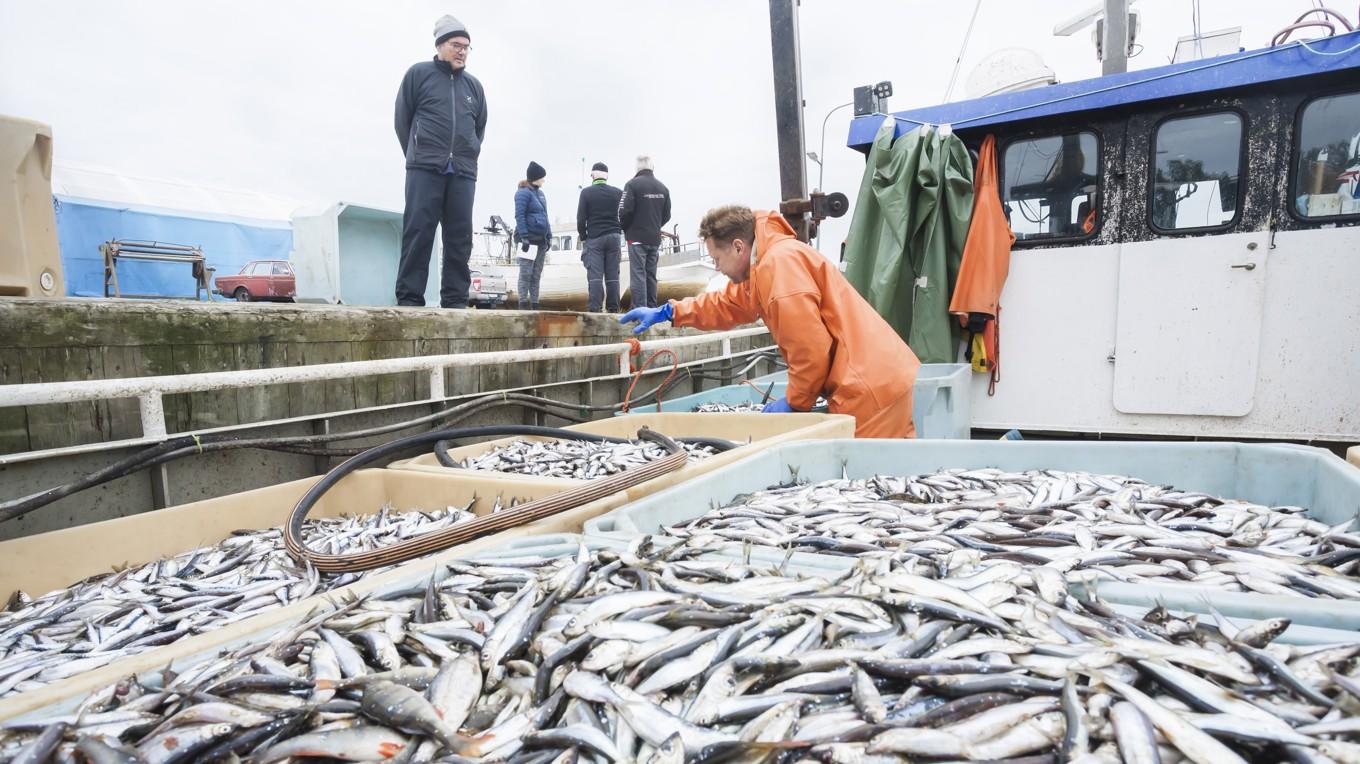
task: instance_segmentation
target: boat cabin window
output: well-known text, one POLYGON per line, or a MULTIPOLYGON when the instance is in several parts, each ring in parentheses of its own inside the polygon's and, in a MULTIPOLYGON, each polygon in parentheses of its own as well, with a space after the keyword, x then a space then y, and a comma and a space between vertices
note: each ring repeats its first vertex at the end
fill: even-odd
POLYGON ((1297 164, 1293 179, 1292 194, 1297 214, 1304 218, 1322 218, 1360 214, 1360 92, 1315 99, 1304 106, 1296 133, 1298 137, 1297 164))
POLYGON ((1099 223, 1097 195, 1099 151, 1097 136, 1087 131, 1040 138, 1016 140, 1005 148, 1003 160, 1003 205, 1017 241, 1084 238, 1095 233, 1099 223))
POLYGON ((1154 142, 1153 173, 1151 189, 1151 225, 1157 231, 1179 231, 1218 227, 1230 224, 1237 216, 1243 159, 1243 120, 1237 112, 1224 111, 1166 120, 1157 127, 1154 142))

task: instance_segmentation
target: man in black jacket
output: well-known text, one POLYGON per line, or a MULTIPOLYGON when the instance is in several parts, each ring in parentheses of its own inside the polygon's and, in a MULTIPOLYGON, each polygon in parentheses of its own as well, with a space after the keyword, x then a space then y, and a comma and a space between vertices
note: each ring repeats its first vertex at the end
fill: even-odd
POLYGON ((464 24, 448 14, 435 23, 434 37, 437 54, 433 60, 412 65, 403 79, 396 101, 395 130, 406 159, 405 202, 401 253, 396 282, 397 305, 423 306, 436 225, 442 225, 443 261, 440 303, 445 308, 466 308, 470 283, 469 262, 472 244, 472 215, 478 159, 488 117, 482 84, 465 69, 471 38, 464 24))
POLYGON ((578 203, 577 226, 580 240, 583 244, 582 261, 586 268, 588 277, 589 312, 600 312, 603 305, 610 313, 618 313, 620 306, 619 269, 621 254, 620 228, 618 216, 622 192, 607 183, 608 169, 604 163, 596 162, 591 169, 592 184, 581 190, 578 203))
POLYGON ((625 185, 619 207, 619 220, 628 243, 630 262, 631 308, 658 306, 657 274, 661 229, 671 218, 671 201, 668 188, 654 177, 654 167, 651 157, 645 155, 637 157, 637 174, 625 185))

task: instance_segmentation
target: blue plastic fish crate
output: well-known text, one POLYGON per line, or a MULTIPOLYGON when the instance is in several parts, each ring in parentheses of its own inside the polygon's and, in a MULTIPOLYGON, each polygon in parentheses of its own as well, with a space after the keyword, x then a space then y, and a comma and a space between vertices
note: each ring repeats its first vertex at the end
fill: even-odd
MULTIPOLYGON (((749 385, 740 384, 725 386, 677 398, 663 399, 660 412, 689 413, 702 404, 717 403, 732 405, 760 402, 763 396, 749 385)), ((628 413, 655 413, 658 407, 654 403, 638 405, 628 413)), ((771 401, 782 395, 783 383, 779 383, 772 394, 771 401)), ((625 412, 616 412, 616 416, 626 415, 625 412)), ((767 381, 761 390, 770 385, 767 381)))
MULTIPOLYGON (((968 439, 971 433, 970 368, 964 364, 923 364, 913 387, 913 418, 918 439, 968 439)), ((704 403, 722 403, 731 405, 761 401, 763 392, 772 385, 771 400, 783 397, 787 384, 787 370, 750 380, 760 391, 747 384, 732 385, 665 401, 661 405, 661 410, 667 412, 687 412, 704 403)), ((637 408, 643 413, 657 410, 654 404, 637 408)))
POLYGON ((971 434, 970 367, 965 364, 923 364, 917 376, 913 390, 913 418, 918 438, 968 440, 971 434))
MULTIPOLYGON (((1282 444, 1155 442, 1076 442, 831 440, 780 445, 592 519, 583 527, 587 536, 624 540, 696 518, 742 494, 795 480, 814 482, 842 477, 867 478, 876 475, 915 475, 953 468, 973 469, 993 467, 1009 471, 1048 469, 1127 475, 1154 483, 1275 506, 1288 505, 1305 507, 1311 517, 1332 525, 1355 518, 1360 507, 1360 471, 1324 449, 1282 444)), ((1118 604, 1148 605, 1160 602, 1185 611, 1207 612, 1206 602, 1229 615, 1247 618, 1287 616, 1299 624, 1360 632, 1360 602, 1226 592, 1210 588, 1175 584, 1099 582, 1093 586, 1101 597, 1118 604)), ((842 567, 854 559, 800 552, 793 556, 802 564, 842 567)), ((783 550, 768 547, 758 554, 763 561, 784 554, 783 550)))

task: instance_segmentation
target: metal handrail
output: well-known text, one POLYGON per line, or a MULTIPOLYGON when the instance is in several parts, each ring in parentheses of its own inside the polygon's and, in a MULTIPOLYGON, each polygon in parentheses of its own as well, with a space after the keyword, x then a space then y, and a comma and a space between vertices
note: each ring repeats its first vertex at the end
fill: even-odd
MULTIPOLYGON (((387 374, 425 372, 429 375, 429 400, 445 400, 444 370, 450 368, 618 355, 620 375, 629 375, 633 344, 625 342, 595 345, 383 359, 303 366, 97 380, 0 385, 0 408, 123 398, 138 398, 143 437, 161 438, 167 436, 162 395, 279 384, 320 381, 387 374)), ((769 333, 765 327, 752 328, 640 342, 642 352, 722 342, 722 356, 732 355, 731 340, 769 333)))

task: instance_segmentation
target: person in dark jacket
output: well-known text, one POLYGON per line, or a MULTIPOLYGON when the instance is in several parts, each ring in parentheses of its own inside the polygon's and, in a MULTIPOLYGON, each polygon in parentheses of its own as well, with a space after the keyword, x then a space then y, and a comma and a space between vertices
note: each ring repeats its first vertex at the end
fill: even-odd
POLYGON ((624 187, 619 208, 619 219, 628 247, 630 267, 631 308, 658 306, 657 274, 661 229, 671 218, 671 199, 667 187, 654 177, 654 165, 651 157, 643 155, 637 158, 637 173, 624 187))
POLYGON ((437 55, 430 61, 415 64, 405 74, 396 99, 395 130, 406 159, 405 200, 401 251, 395 291, 398 305, 423 306, 436 226, 442 225, 443 254, 440 305, 447 308, 466 308, 470 283, 469 261, 472 245, 472 214, 478 159, 488 120, 483 85, 465 69, 471 38, 464 24, 448 14, 435 22, 434 37, 437 55))
POLYGON ((519 243, 518 262, 519 267, 517 296, 519 309, 539 310, 539 287, 551 236, 551 227, 547 210, 546 197, 541 189, 546 179, 546 170, 540 165, 532 160, 528 166, 525 180, 520 181, 515 196, 516 239, 519 243))
POLYGON ((622 190, 607 184, 608 168, 604 163, 598 162, 591 167, 592 184, 581 190, 578 203, 577 224, 579 239, 583 244, 582 261, 587 271, 588 285, 588 312, 599 312, 603 306, 610 313, 617 313, 620 307, 619 270, 621 254, 621 229, 618 218, 622 190))

